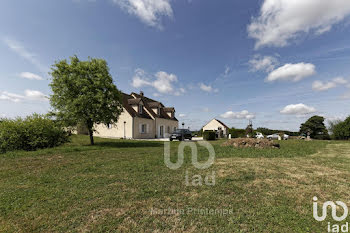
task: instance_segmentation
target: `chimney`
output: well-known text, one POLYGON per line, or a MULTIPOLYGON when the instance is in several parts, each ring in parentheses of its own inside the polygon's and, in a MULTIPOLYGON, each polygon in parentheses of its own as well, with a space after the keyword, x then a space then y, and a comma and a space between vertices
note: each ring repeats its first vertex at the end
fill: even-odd
POLYGON ((144 97, 142 96, 144 96, 144 92, 142 91, 140 91, 140 96, 144 97))

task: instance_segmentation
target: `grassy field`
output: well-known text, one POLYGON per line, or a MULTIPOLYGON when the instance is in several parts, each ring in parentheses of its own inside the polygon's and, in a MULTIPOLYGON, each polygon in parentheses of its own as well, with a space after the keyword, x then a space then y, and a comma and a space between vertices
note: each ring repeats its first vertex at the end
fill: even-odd
MULTIPOLYGON (((206 170, 198 170, 192 166, 189 149, 185 149, 185 164, 177 170, 171 170, 165 166, 163 155, 164 148, 162 142, 150 142, 103 139, 96 139, 96 146, 88 146, 89 138, 82 136, 72 136, 72 142, 59 147, 31 152, 11 152, 0 156, 0 232, 137 232, 263 232, 326 232, 328 221, 334 222, 329 218, 321 223, 314 220, 312 216, 312 197, 317 196, 320 202, 341 200, 350 206, 350 143, 318 141, 306 142, 293 140, 281 142, 281 149, 236 149, 220 146, 223 141, 212 142, 216 153, 215 165, 206 170), (196 175, 206 176, 214 171, 216 175, 215 186, 185 186, 185 171, 191 176, 196 175), (209 214, 206 210, 214 210, 218 212, 209 214), (228 213, 219 212, 225 209, 228 213)), ((205 160, 209 154, 204 148, 198 147, 200 159, 205 160)), ((171 156, 176 157, 178 142, 171 142, 171 156)))

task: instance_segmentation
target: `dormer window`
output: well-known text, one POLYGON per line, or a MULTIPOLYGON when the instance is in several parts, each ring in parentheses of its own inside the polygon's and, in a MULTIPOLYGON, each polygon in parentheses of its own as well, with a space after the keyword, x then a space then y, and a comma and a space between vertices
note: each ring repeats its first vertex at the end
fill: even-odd
POLYGON ((143 114, 143 105, 141 104, 139 104, 139 114, 143 114))
POLYGON ((161 108, 159 106, 157 109, 157 113, 159 116, 161 112, 161 108))

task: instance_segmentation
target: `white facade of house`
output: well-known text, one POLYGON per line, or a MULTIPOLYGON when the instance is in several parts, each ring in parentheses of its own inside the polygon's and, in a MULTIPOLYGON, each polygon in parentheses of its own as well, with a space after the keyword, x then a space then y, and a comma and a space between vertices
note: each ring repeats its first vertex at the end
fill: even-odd
POLYGON ((119 117, 118 122, 114 125, 107 126, 103 124, 95 125, 96 136, 115 138, 138 139, 167 138, 178 128, 178 121, 175 117, 175 108, 166 108, 161 103, 143 96, 143 92, 139 94, 133 93, 131 95, 123 94, 123 111, 119 117), (158 105, 152 109, 151 105, 158 105))
POLYGON ((228 130, 229 128, 222 122, 216 119, 213 119, 205 125, 202 129, 204 130, 202 131, 216 131, 219 137, 226 136, 228 134, 228 130))

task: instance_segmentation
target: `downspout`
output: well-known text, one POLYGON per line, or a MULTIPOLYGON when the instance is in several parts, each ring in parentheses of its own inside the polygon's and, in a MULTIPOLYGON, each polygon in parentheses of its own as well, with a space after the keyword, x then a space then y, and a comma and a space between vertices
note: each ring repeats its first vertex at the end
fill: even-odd
POLYGON ((155 117, 155 134, 156 138, 158 138, 157 125, 157 117, 155 117))
POLYGON ((132 139, 136 139, 134 137, 134 128, 135 130, 134 119, 136 117, 132 117, 132 139))

